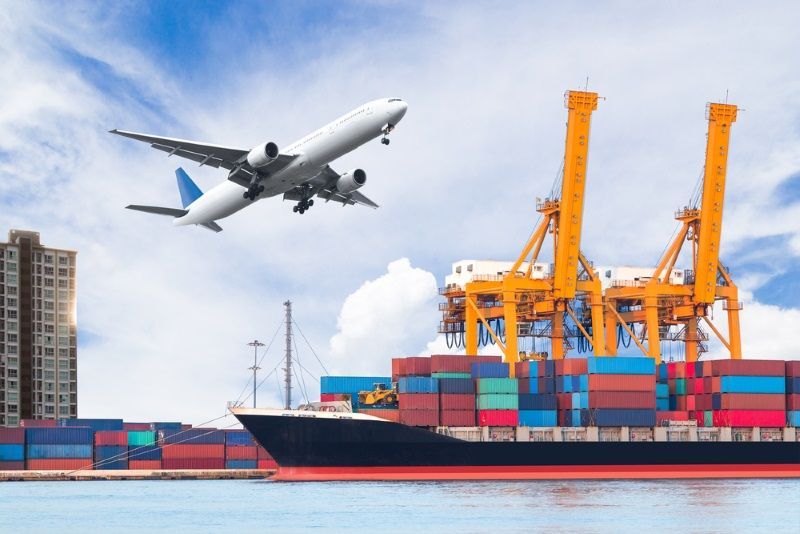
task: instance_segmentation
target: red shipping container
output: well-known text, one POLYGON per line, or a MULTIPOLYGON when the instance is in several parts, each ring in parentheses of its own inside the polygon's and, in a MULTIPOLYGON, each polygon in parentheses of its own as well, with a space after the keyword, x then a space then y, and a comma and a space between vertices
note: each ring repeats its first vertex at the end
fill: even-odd
POLYGON ((257 448, 257 456, 258 460, 264 460, 262 459, 271 460, 273 459, 271 455, 262 447, 259 445, 257 448))
POLYGON ((439 422, 439 411, 438 410, 399 410, 400 414, 400 423, 410 426, 438 426, 439 422))
POLYGON ((440 412, 440 425, 443 426, 470 427, 476 426, 476 415, 474 410, 448 410, 440 412))
POLYGON ((400 410, 439 410, 439 393, 400 393, 398 396, 398 404, 400 410))
POLYGON ((800 360, 796 360, 792 361, 785 361, 785 376, 792 377, 800 377, 800 360))
POLYGON ((572 393, 556 393, 557 403, 557 409, 562 410, 567 410, 572 409, 572 393))
POLYGON ((650 375, 603 374, 605 375, 589 375, 589 391, 655 391, 655 374, 650 375))
POLYGON ((225 462, 224 458, 164 458, 162 461, 162 469, 200 469, 204 470, 213 469, 225 469, 225 462))
POLYGON ((428 357, 409 357, 405 359, 405 374, 399 376, 430 376, 431 372, 431 359, 428 357))
POLYGON ((47 420, 27 419, 20 420, 20 427, 27 428, 53 428, 58 426, 56 420, 47 420))
POLYGON ((563 374, 567 375, 571 375, 588 374, 588 359, 584 358, 568 358, 563 360, 563 374))
POLYGON ((334 394, 330 393, 321 393, 320 396, 320 402, 333 402, 334 400, 334 394))
POLYGON ((146 431, 153 430, 151 423, 123 423, 123 429, 127 431, 146 431))
POLYGON ((686 411, 688 410, 687 405, 686 396, 677 396, 676 399, 676 410, 679 411, 686 411))
POLYGON ((91 459, 28 459, 26 463, 28 470, 63 470, 67 471, 78 470, 91 470, 93 465, 91 459))
POLYGON ((673 362, 667 364, 668 379, 685 378, 685 362, 673 362))
POLYGON ((781 410, 715 410, 713 413, 713 420, 714 426, 749 427, 784 427, 786 423, 786 418, 785 411, 781 410))
POLYGON ((24 444, 25 440, 25 428, 10 428, 0 427, 0 444, 24 444))
POLYGON ((440 408, 442 411, 451 410, 469 410, 474 411, 476 406, 476 399, 475 395, 469 394, 440 394, 440 408))
MULTIPOLYGON (((517 378, 530 378, 530 366, 528 362, 514 362, 514 376, 517 378)), ((520 381, 520 385, 522 385, 522 381, 520 381)))
POLYGON ((225 460, 225 448, 224 444, 171 444, 162 446, 162 460, 182 458, 201 458, 220 459, 225 460))
POLYGON ((181 424, 181 430, 187 430, 192 428, 192 424, 181 424))
POLYGON ((786 410, 787 397, 782 394, 720 394, 721 409, 726 410, 786 410))
POLYGON ((478 410, 478 426, 518 426, 518 410, 478 410))
POLYGON ((713 360, 711 364, 713 376, 717 377, 722 376, 785 376, 786 369, 785 362, 781 360, 713 360))
POLYGON ((400 422, 399 411, 398 409, 374 409, 370 410, 360 409, 359 413, 376 417, 390 421, 395 422, 400 422))
POLYGON ((689 379, 690 378, 695 378, 696 376, 696 372, 695 363, 693 362, 686 362, 685 365, 685 378, 689 379))
POLYGON ((695 386, 694 379, 691 379, 687 378, 686 380, 685 378, 686 394, 689 395, 694 395, 695 393, 695 386))
POLYGON ((395 381, 401 376, 405 376, 406 373, 405 368, 405 358, 392 358, 392 380, 395 381))
MULTIPOLYGON (((705 394, 709 394, 714 392, 713 385, 713 378, 709 376, 705 376, 703 379, 703 390, 705 394)), ((705 367, 709 367, 711 366, 707 366, 705 367)))
POLYGON ((259 459, 257 462, 257 468, 263 470, 272 470, 277 469, 278 465, 274 460, 270 458, 271 459, 259 459))
POLYGON ((693 379, 693 383, 694 393, 695 394, 697 395, 706 393, 704 386, 705 383, 703 378, 701 377, 702 378, 697 378, 693 379))
POLYGON ((0 461, 0 471, 20 471, 25 470, 25 461, 0 461))
POLYGON ((460 355, 456 356, 440 355, 432 355, 430 358, 430 372, 446 372, 469 373, 471 372, 472 363, 495 362, 500 362, 503 360, 498 356, 468 356, 460 355))
POLYGON ((554 360, 554 372, 555 376, 562 376, 564 373, 564 360, 562 359, 560 360, 554 360))
POLYGON ((786 394, 785 398, 786 400, 786 409, 790 411, 800 411, 800 394, 794 393, 796 394, 786 394))
POLYGON ((557 414, 558 418, 558 425, 561 426, 567 426, 566 423, 566 418, 568 411, 569 410, 558 410, 557 414))
POLYGON ((96 431, 94 434, 94 441, 96 446, 127 446, 128 433, 124 430, 120 431, 96 431))
POLYGON ((128 469, 133 470, 161 470, 161 460, 129 460, 128 465, 128 469))
POLYGON ((654 395, 649 392, 615 392, 595 391, 588 394, 589 409, 599 408, 640 409, 655 409, 656 405, 656 400, 654 395))
POLYGON ((662 423, 666 421, 689 421, 689 412, 685 411, 657 411, 656 416, 657 426, 663 426, 662 423))
POLYGON ((225 458, 228 460, 257 460, 257 451, 255 446, 233 446, 231 447, 226 447, 225 452, 225 458))
POLYGON ((710 394, 706 394, 702 395, 695 395, 695 410, 702 411, 709 411, 713 409, 713 396, 710 394))
POLYGON ((351 401, 351 395, 343 393, 320 393, 320 402, 326 402, 347 401, 351 401))
POLYGON ((696 403, 696 397, 693 395, 689 395, 687 396, 686 397, 686 409, 690 411, 693 411, 698 409, 696 403))
POLYGON ((530 378, 521 378, 517 374, 518 381, 517 379, 518 385, 518 394, 530 394, 530 378))

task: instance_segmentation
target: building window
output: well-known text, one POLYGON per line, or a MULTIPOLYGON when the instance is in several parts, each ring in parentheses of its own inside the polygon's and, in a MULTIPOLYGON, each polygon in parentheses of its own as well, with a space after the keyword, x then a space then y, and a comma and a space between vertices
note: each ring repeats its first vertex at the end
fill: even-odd
POLYGON ((45 413, 48 414, 54 414, 55 412, 54 407, 52 406, 45 406, 45 413))
POLYGON ((59 256, 58 261, 59 259, 59 265, 64 265, 64 266, 68 265, 68 257, 64 256, 59 256))
POLYGON ((16 274, 8 274, 6 278, 6 283, 12 285, 16 285, 18 280, 18 278, 16 274))
POLYGON ((8 329, 8 330, 15 331, 16 331, 18 327, 18 323, 15 321, 10 321, 7 323, 8 329))
MULTIPOLYGON (((47 380, 53 381, 55 379, 55 375, 54 371, 45 371, 44 374, 44 379, 47 380)), ((52 388, 54 384, 49 384, 50 388, 52 388)))
POLYGON ((54 287, 54 282, 52 278, 45 278, 44 281, 44 286, 47 287, 54 287))
POLYGON ((69 380, 69 372, 67 371, 59 371, 59 380, 69 380))
POLYGON ((16 345, 8 345, 7 348, 7 353, 10 355, 14 355, 18 354, 18 349, 16 345))
POLYGON ((17 299, 15 298, 7 298, 7 306, 12 307, 17 307, 17 299))
POLYGON ((17 311, 15 310, 9 310, 11 309, 7 310, 7 318, 10 319, 17 319, 17 311))
POLYGON ((58 298, 61 300, 67 300, 68 298, 68 293, 66 290, 62 290, 58 292, 58 298))
POLYGON ((43 293, 44 298, 51 299, 53 299, 55 296, 54 290, 52 289, 45 289, 43 293))
POLYGON ((44 257, 44 263, 47 264, 53 264, 53 256, 50 254, 45 254, 44 257))
POLYGON ((66 279, 59 279, 58 282, 58 288, 63 289, 67 289, 68 287, 68 280, 66 279))
POLYGON ((16 402, 18 401, 18 393, 9 391, 6 396, 7 397, 7 401, 16 402))
POLYGON ((60 407, 59 405, 59 414, 62 415, 69 415, 69 406, 65 405, 61 405, 60 407))
POLYGON ((54 268, 52 267, 45 267, 44 272, 45 275, 53 276, 54 274, 54 268))
POLYGON ((7 333, 7 341, 10 343, 16 343, 18 342, 18 338, 17 334, 13 334, 9 333, 8 335, 7 333))
POLYGON ((52 359, 46 358, 44 364, 45 362, 45 368, 48 369, 54 369, 55 362, 52 359))
POLYGON ((59 268, 58 271, 58 276, 63 277, 67 277, 69 274, 69 272, 67 268, 59 268))
POLYGON ((48 357, 52 357, 55 355, 55 351, 54 348, 47 347, 49 348, 45 348, 44 355, 48 357))

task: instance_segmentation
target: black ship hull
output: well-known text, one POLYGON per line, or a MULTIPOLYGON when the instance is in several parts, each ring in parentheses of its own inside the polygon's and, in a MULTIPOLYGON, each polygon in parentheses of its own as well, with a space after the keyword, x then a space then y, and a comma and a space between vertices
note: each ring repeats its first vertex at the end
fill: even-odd
POLYGON ((278 480, 417 480, 468 479, 635 479, 658 478, 800 478, 800 442, 469 442, 434 433, 427 430, 379 420, 314 417, 283 414, 239 413, 234 414, 278 463, 278 480))

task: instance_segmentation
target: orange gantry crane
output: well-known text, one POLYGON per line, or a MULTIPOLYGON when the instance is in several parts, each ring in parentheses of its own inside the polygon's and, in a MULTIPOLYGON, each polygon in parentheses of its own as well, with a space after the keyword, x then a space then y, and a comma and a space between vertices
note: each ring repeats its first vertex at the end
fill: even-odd
MULTIPOLYGON (((741 358, 738 290, 719 258, 730 129, 737 117, 737 106, 729 104, 711 103, 707 105, 708 132, 705 164, 702 187, 702 201, 699 207, 695 204, 676 213, 676 219, 682 224, 678 234, 668 247, 649 280, 631 285, 614 285, 606 290, 606 309, 605 314, 606 336, 616 336, 618 324, 628 333, 642 352, 661 362, 661 340, 684 342, 686 361, 693 362, 707 349, 704 342, 709 338, 699 326, 701 319, 726 347, 733 359, 741 358), (682 284, 670 283, 670 275, 681 253, 684 243, 691 243, 692 270, 687 272, 682 284), (721 300, 728 319, 728 339, 724 336, 709 318, 709 312, 716 300, 721 300), (643 324, 641 340, 631 328, 632 324, 643 324)), ((616 345, 609 343, 609 354, 616 354, 616 345)))
POLYGON ((592 92, 568 91, 564 97, 568 115, 563 173, 560 196, 537 203, 537 210, 543 217, 508 272, 500 275, 476 276, 463 287, 447 287, 440 291, 447 301, 439 307, 444 312, 440 332, 447 334, 463 333, 467 354, 477 354, 479 324, 503 352, 505 363, 544 355, 520 352, 519 336, 550 338, 552 359, 562 359, 571 347, 569 338, 584 338, 590 342, 596 355, 606 355, 601 282, 580 250, 591 116, 597 107, 598 95, 592 92), (534 266, 548 234, 553 235, 553 269, 543 277, 534 277, 534 266), (566 316, 570 317, 577 330, 567 327, 566 316), (498 332, 500 323, 504 325, 505 336, 498 332))

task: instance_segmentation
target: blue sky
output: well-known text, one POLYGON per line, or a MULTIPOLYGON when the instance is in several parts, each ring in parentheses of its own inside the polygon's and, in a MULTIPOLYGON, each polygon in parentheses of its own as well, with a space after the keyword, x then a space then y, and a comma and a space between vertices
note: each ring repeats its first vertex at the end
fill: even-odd
MULTIPOLYGON (((691 3, 644 8, 623 3, 581 8, 547 3, 271 2, 26 2, 0 14, 0 50, 6 59, 0 83, 0 227, 40 229, 45 243, 79 250, 80 407, 81 415, 200 419, 236 396, 246 381, 250 355, 246 340, 269 337, 281 320, 283 300, 293 298, 299 324, 329 368, 339 372, 388 372, 388 358, 437 349, 437 290, 452 262, 464 258, 513 259, 534 225, 534 199, 547 193, 563 157, 563 91, 588 83, 604 97, 593 119, 583 250, 597 265, 654 264, 674 228, 673 212, 685 204, 701 171, 705 146, 705 103, 725 96, 745 108, 733 130, 722 254, 742 289, 746 351, 759 356, 800 355, 792 330, 800 320, 797 259, 800 254, 800 93, 796 4, 780 3, 752 8, 746 3, 727 3, 725 12, 691 3), (201 168, 105 132, 113 127, 249 147, 270 138, 283 146, 365 101, 394 94, 408 100, 411 108, 388 149, 376 142, 342 158, 333 168, 364 167, 370 176, 367 194, 382 204, 379 210, 317 208, 300 219, 281 201, 265 202, 221 222, 226 231, 218 235, 121 209, 128 203, 178 205, 173 170, 181 164, 204 191, 224 178, 217 169, 201 168)), ((264 403, 276 402, 278 390, 265 384, 264 403)), ((270 353, 262 366, 272 368, 279 355, 270 353)))

